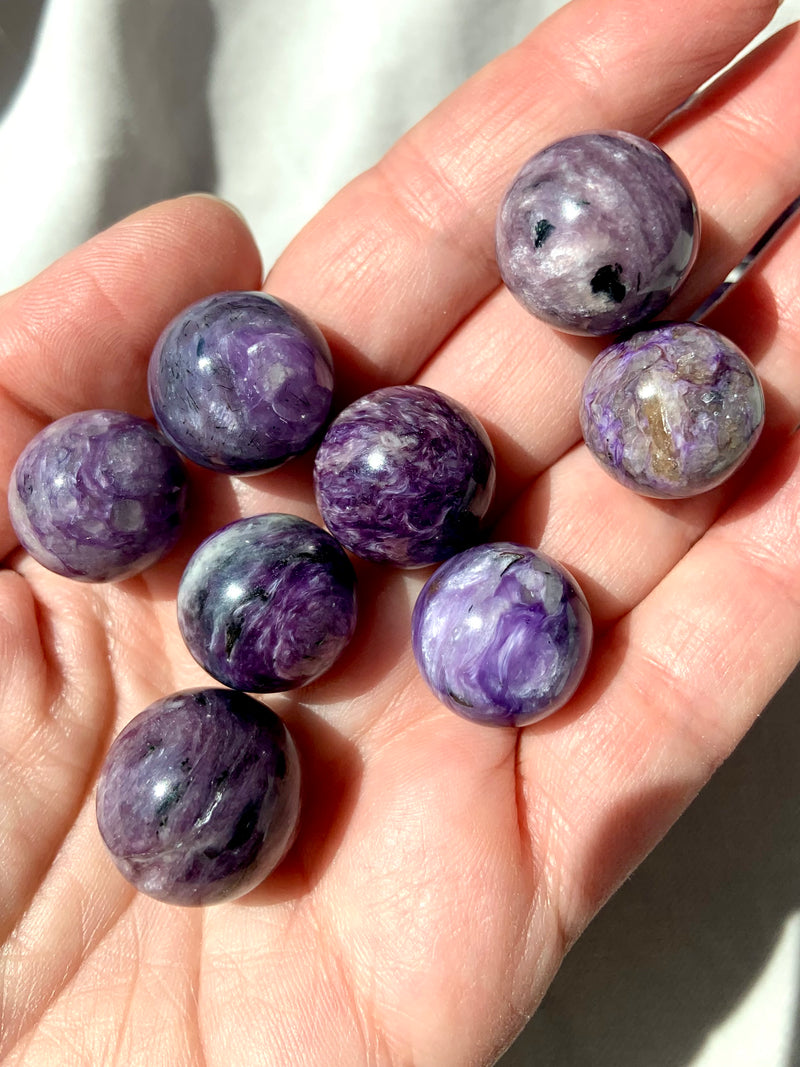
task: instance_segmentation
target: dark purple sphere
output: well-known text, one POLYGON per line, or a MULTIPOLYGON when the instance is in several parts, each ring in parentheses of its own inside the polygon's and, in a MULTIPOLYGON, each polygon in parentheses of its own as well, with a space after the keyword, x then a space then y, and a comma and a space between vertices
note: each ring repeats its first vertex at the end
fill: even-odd
POLYGON ((412 646, 421 674, 441 702, 462 716, 484 724, 520 727, 542 718, 561 708, 574 694, 587 667, 592 641, 592 623, 584 595, 568 571, 548 556, 518 544, 501 542, 473 547, 443 564, 426 583, 417 599, 412 616, 412 646))
POLYGON ((421 566, 447 558, 477 540, 480 522, 490 504, 496 479, 492 445, 482 425, 461 404, 425 386, 408 385, 383 388, 362 397, 343 411, 331 425, 317 453, 314 472, 317 503, 326 525, 345 547, 364 559, 410 567, 421 566))
POLYGON ((278 692, 302 686, 316 679, 334 663, 352 636, 356 622, 355 574, 346 553, 332 536, 316 525, 293 515, 269 514, 238 520, 208 537, 191 557, 180 582, 177 601, 179 627, 191 654, 214 678, 235 689, 256 692, 278 692))
POLYGON ((699 223, 695 198, 684 175, 659 147, 632 134, 616 131, 596 131, 570 137, 545 147, 524 165, 503 199, 497 219, 496 247, 499 270, 510 291, 532 314, 563 331, 599 336, 631 327, 662 310, 689 272, 696 256, 699 239, 699 223))
POLYGON ((105 581, 128 577, 150 566, 172 547, 179 535, 186 504, 186 472, 180 457, 151 423, 121 411, 93 410, 69 415, 51 424, 34 437, 20 455, 10 478, 8 497, 11 522, 23 547, 42 565, 60 575, 84 581, 105 581))
POLYGON ((280 863, 294 840, 300 808, 300 767, 294 744, 282 720, 270 709, 244 693, 212 688, 183 691, 155 702, 137 716, 118 734, 103 764, 97 790, 96 807, 99 830, 119 870, 139 891, 171 904, 198 906, 234 899, 256 886, 280 863))
POLYGON ((200 465, 233 474, 256 474, 276 467, 310 446, 327 420, 332 397, 333 374, 330 350, 319 329, 293 306, 260 292, 224 292, 204 299, 188 307, 169 324, 157 342, 150 361, 148 379, 152 407, 161 428, 179 450, 200 465))
POLYGON ((755 369, 740 349, 725 337, 710 328, 692 322, 661 324, 607 348, 592 364, 584 384, 579 416, 587 447, 608 473, 621 483, 644 495, 663 498, 690 497, 719 485, 741 465, 754 448, 764 421, 764 396, 755 369))

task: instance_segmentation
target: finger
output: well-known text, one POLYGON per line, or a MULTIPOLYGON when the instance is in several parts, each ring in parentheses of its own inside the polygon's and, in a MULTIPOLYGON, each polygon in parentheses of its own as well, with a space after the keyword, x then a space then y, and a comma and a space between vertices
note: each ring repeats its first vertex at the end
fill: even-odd
POLYGON ((559 723, 557 716, 524 734, 520 765, 525 778, 536 785, 529 793, 531 823, 551 826, 555 860, 548 870, 568 941, 572 939, 609 893, 656 842, 740 738, 795 665, 800 642, 800 435, 795 434, 759 484, 753 485, 637 608, 614 628, 596 651, 594 677, 559 723))
POLYGON ((599 6, 591 0, 572 0, 519 45, 480 72, 407 135, 374 169, 352 182, 306 228, 277 263, 266 282, 269 289, 303 307, 319 322, 336 348, 343 371, 358 380, 359 387, 409 379, 450 332, 498 283, 493 254, 494 217, 501 194, 522 161, 547 142, 586 127, 620 127, 645 134, 741 49, 775 12, 773 1, 679 0, 664 6, 624 0, 599 6))
MULTIPOLYGON (((0 446, 0 482, 5 491, 10 470, 21 448, 46 422, 72 411, 97 407, 119 408, 138 414, 149 414, 146 381, 146 361, 161 330, 182 307, 203 295, 220 290, 259 288, 261 269, 257 248, 242 218, 225 203, 207 196, 191 196, 153 206, 112 227, 54 264, 34 280, 0 299, 0 422, 4 427, 0 446)), ((0 515, 0 559, 15 544, 4 507, 0 515)))
POLYGON ((0 1054, 6 1062, 40 1064, 74 1062, 65 1058, 64 1047, 79 1049, 74 1063, 137 1063, 144 1014, 158 1034, 148 1046, 150 1061, 178 1067, 203 1061, 188 1051, 193 1045, 197 1019, 196 982, 202 916, 199 908, 171 909, 165 924, 165 907, 137 893, 123 880, 103 851, 92 806, 86 805, 37 894, 5 948, 4 1023, 0 1037, 0 1054), (14 965, 15 959, 25 959, 25 966, 14 965), (186 1048, 185 1059, 176 1050, 186 1048))
MULTIPOLYGON (((143 576, 124 583, 96 586, 66 581, 19 553, 19 572, 0 570, 0 696, 5 711, 0 720, 0 843, 18 858, 0 873, 0 976, 4 1022, 0 1036, 0 1058, 44 1019, 43 1033, 48 1034, 47 1012, 62 993, 75 994, 99 953, 136 933, 137 921, 154 903, 138 896, 114 868, 97 831, 92 792, 97 773, 114 732, 155 699, 181 687, 180 657, 189 658, 175 626, 174 601, 163 605, 163 628, 143 587, 143 576)), ((130 952, 107 1006, 112 1016, 139 962, 130 952)), ((195 663, 190 685, 208 684, 208 678, 195 663)))
MULTIPOLYGON (((800 157, 794 148, 800 135, 800 99, 796 91, 796 74, 800 61, 800 33, 792 26, 745 59, 699 107, 683 113, 679 135, 666 137, 664 145, 691 179, 705 219, 699 266, 691 273, 692 296, 667 310, 669 317, 680 317, 698 303, 744 255, 800 188, 800 157)), ((579 440, 578 401, 589 360, 607 342, 567 337, 530 318, 505 289, 498 289, 451 337, 419 376, 419 382, 454 394, 488 426, 499 459, 498 504, 508 501, 525 483, 550 465, 579 440)))
POLYGON ((3 664, 0 693, 5 711, 0 720, 0 843, 18 862, 4 865, 0 883, 0 944, 28 905, 85 798, 89 775, 108 736, 97 726, 104 721, 106 708, 113 705, 113 691, 107 669, 103 628, 91 610, 86 586, 78 596, 63 588, 53 597, 46 617, 28 584, 15 571, 0 571, 0 660, 3 664))

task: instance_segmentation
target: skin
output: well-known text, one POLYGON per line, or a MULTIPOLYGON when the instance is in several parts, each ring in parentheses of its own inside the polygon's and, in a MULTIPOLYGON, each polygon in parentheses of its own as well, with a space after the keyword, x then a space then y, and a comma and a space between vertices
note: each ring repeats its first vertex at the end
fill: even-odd
MULTIPOLYGON (((173 556, 145 575, 111 587, 79 585, 47 573, 17 549, 5 515, 0 517, 0 762, 0 874, 0 1055, 7 1064, 355 1064, 448 1067, 490 1064, 535 1009, 567 949, 609 895, 667 830, 786 678, 800 654, 800 441, 791 432, 800 419, 800 283, 797 278, 800 231, 794 224, 710 321, 755 359, 767 393, 767 426, 755 455, 733 482, 694 500, 663 503, 636 496, 611 481, 578 443, 577 403, 582 377, 597 343, 563 336, 532 320, 499 284, 492 258, 494 211, 504 188, 527 156, 547 142, 581 128, 622 127, 646 135, 768 21, 774 5, 758 0, 673 0, 671 4, 577 0, 470 81, 310 223, 271 271, 265 287, 316 318, 333 346, 343 401, 386 383, 417 381, 453 394, 487 425, 498 456, 497 536, 535 544, 570 567, 588 596, 599 636, 586 682, 565 710, 523 731, 481 729, 437 705, 414 670, 408 633, 412 601, 426 575, 360 566, 363 618, 351 648, 330 674, 292 699, 269 698, 296 733, 307 785, 305 816, 297 843, 279 873, 241 901, 204 910, 175 910, 133 893, 105 854, 94 823, 93 790, 101 759, 115 731, 158 696, 205 680, 179 639, 173 604, 181 566, 201 537, 241 514, 287 509, 314 519, 309 461, 246 482, 194 471, 194 524, 173 556)), ((211 291, 260 285, 259 256, 241 219, 213 199, 188 198, 155 206, 115 226, 0 302, 0 468, 6 478, 19 448, 48 420, 83 407, 116 406, 147 414, 145 362, 162 326, 183 306, 211 291)), ((800 186, 799 39, 791 29, 656 135, 691 180, 705 218, 701 258, 670 316, 684 314, 714 287, 800 186)))

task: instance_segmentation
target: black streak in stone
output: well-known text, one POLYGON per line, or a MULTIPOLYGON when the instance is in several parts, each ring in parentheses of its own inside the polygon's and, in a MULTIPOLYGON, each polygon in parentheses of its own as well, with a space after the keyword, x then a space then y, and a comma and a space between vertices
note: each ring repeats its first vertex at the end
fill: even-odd
POLYGON ((169 792, 162 800, 155 813, 158 819, 160 828, 166 826, 170 812, 181 800, 187 788, 187 783, 176 782, 172 787, 169 792))
POLYGON ((501 572, 500 571, 501 576, 507 572, 514 564, 524 558, 522 554, 516 553, 504 553, 502 554, 509 557, 509 562, 505 564, 501 572))
POLYGON ((465 699, 449 689, 447 691, 450 698, 454 700, 458 704, 466 708, 471 708, 472 704, 465 699))
POLYGON ((243 625, 242 620, 232 620, 226 628, 225 643, 226 656, 230 656, 232 650, 242 631, 243 625))
POLYGON ((534 247, 538 249, 543 245, 555 228, 547 219, 539 219, 535 226, 535 230, 534 247))
POLYGON ((609 264, 598 269, 591 281, 591 288, 593 293, 603 293, 616 303, 622 303, 626 294, 626 287, 620 280, 622 269, 620 264, 609 264))

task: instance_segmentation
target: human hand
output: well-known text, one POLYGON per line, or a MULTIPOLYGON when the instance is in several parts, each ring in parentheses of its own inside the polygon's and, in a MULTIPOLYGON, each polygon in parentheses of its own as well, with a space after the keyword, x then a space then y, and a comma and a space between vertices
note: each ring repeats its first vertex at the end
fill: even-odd
MULTIPOLYGON (((193 470, 192 526, 176 552, 151 572, 117 585, 82 586, 49 574, 17 550, 4 512, 0 524, 5 569, 0 572, 0 840, 6 860, 0 878, 0 1053, 9 1064, 416 1064, 488 1064, 532 1012, 568 947, 609 894, 663 834, 792 669, 800 652, 800 446, 792 432, 800 417, 798 231, 794 226, 712 317, 756 362, 767 393, 767 425, 756 455, 733 482, 704 497, 669 504, 636 497, 609 479, 578 444, 578 390, 597 343, 560 335, 530 318, 499 285, 492 255, 495 206, 520 163, 544 143, 582 128, 624 128, 646 135, 769 19, 775 5, 751 0, 675 0, 670 4, 577 0, 480 74, 407 136, 376 168, 346 188, 302 233, 272 270, 265 287, 315 317, 332 342, 344 400, 386 382, 419 381, 454 395, 485 421, 498 455, 497 535, 540 546, 572 569, 588 595, 599 635, 589 675, 572 704, 544 723, 519 731, 478 728, 437 705, 416 673, 408 642, 411 605, 425 575, 359 565, 362 620, 352 646, 330 674, 294 696, 269 700, 289 721, 301 751, 307 796, 299 840, 277 873, 244 900, 199 911, 171 908, 134 893, 106 856, 94 820, 94 780, 113 733, 153 699, 207 681, 179 639, 173 603, 181 567, 202 536, 238 515, 281 509, 315 519, 308 457, 247 482, 193 470)), ((159 330, 177 310, 207 292, 260 285, 259 257, 241 220, 214 200, 188 198, 156 206, 114 227, 0 302, 0 460, 7 475, 20 448, 45 422, 74 410, 102 406, 148 413, 144 366, 159 330)), ((698 264, 669 314, 686 314, 723 278, 800 185, 797 33, 787 31, 658 133, 698 193, 705 230, 698 264)))

